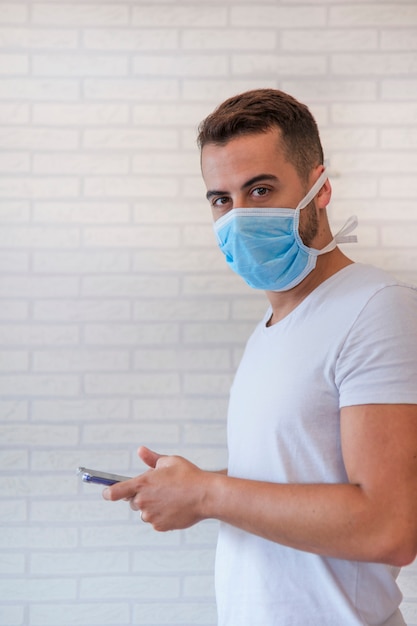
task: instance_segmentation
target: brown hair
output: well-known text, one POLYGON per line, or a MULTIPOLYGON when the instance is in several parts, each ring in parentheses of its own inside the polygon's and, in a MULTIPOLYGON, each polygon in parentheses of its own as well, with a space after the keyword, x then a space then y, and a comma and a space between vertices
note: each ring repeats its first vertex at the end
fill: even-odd
POLYGON ((197 141, 201 151, 207 143, 224 145, 233 138, 239 136, 269 131, 272 127, 278 127, 281 132, 286 159, 292 163, 301 177, 306 180, 312 169, 323 162, 323 151, 317 125, 307 106, 299 102, 291 96, 281 91, 273 89, 256 89, 231 97, 221 104, 201 122, 197 141))

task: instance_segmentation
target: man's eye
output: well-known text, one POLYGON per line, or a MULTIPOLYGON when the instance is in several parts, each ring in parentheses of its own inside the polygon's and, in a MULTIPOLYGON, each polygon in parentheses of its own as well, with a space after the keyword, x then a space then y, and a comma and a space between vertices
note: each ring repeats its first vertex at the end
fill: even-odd
POLYGON ((214 198, 212 202, 212 206, 215 206, 220 207, 224 206, 229 202, 229 198, 227 197, 221 197, 217 198, 214 198))
POLYGON ((266 195, 268 193, 269 189, 265 187, 256 187, 253 191, 253 195, 258 196, 258 197, 266 195))

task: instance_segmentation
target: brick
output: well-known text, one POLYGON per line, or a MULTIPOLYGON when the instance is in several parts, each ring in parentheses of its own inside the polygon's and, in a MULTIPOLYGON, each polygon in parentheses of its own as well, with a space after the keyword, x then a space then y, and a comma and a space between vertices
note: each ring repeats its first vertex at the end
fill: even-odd
MULTIPOLYGON (((11 104, 0 104, 0 125, 16 125, 27 124, 29 120, 29 108, 28 104, 21 103, 11 104)), ((1 28, 0 30, 0 42, 1 40, 1 28)))
MULTIPOLYGON (((67 322, 108 321, 106 322, 116 321, 120 322, 130 319, 130 306, 129 302, 120 300, 107 300, 103 299, 99 300, 90 299, 74 300, 58 300, 45 300, 34 303, 34 320, 39 321, 54 321, 58 319, 62 322, 67 322)), ((10 307, 13 312, 14 308, 10 307)))
POLYGON ((96 274, 105 273, 117 273, 128 272, 129 268, 129 260, 128 253, 121 251, 98 252, 91 250, 86 252, 78 251, 57 253, 39 252, 35 253, 33 260, 33 270, 37 273, 64 274, 72 273, 81 274, 92 273, 96 274))
POLYGON ((416 171, 417 167, 417 154, 403 153, 396 151, 394 160, 392 153, 388 151, 379 151, 377 152, 363 152, 354 154, 344 153, 334 153, 332 157, 332 166, 335 170, 343 173, 343 175, 355 173, 362 174, 366 172, 370 172, 374 174, 393 173, 411 173, 416 171))
POLYGON ((200 168, 199 160, 197 154, 194 150, 192 153, 177 152, 144 154, 140 155, 135 154, 132 160, 132 169, 133 173, 154 175, 157 171, 157 174, 186 175, 194 171, 199 174, 200 168))
POLYGON ((417 49, 417 28, 401 28, 397 29, 394 28, 382 29, 380 33, 381 50, 406 50, 408 51, 417 49))
POLYGON ((79 432, 79 427, 36 424, 14 425, 7 424, 5 425, 0 425, 0 430, 2 442, 19 446, 28 446, 35 447, 40 446, 55 447, 58 445, 65 447, 77 445, 79 432))
POLYGON ((235 298, 231 307, 231 318, 235 320, 258 322, 265 314, 269 304, 264 294, 259 294, 255 292, 252 296, 244 299, 235 298))
POLYGON ((192 26, 215 27, 225 26, 227 22, 227 9, 224 7, 212 6, 208 7, 204 6, 165 5, 163 12, 160 6, 153 6, 149 3, 142 6, 134 6, 133 11, 132 20, 134 25, 142 27, 169 26, 170 28, 179 26, 188 27, 192 26))
MULTIPOLYGON (((37 351, 33 353, 32 366, 34 372, 75 372, 98 371, 126 371, 129 367, 129 356, 128 352, 78 349, 69 351, 67 350, 37 351)), ((0 371, 1 369, 1 351, 0 353, 0 371)))
POLYGON ((60 80, 56 79, 12 78, 0 83, 0 99, 9 100, 19 100, 46 101, 50 100, 67 101, 76 100, 79 95, 79 83, 74 79, 66 79, 60 80))
POLYGON ((0 372, 22 372, 28 370, 29 360, 29 356, 27 352, 21 351, 8 351, 0 350, 0 372))
POLYGON ((153 150, 158 149, 171 150, 178 147, 178 135, 175 130, 161 131, 150 128, 145 128, 141 129, 126 129, 86 130, 83 136, 83 144, 86 148, 95 150, 104 148, 108 149, 127 150, 153 150))
POLYGON ((164 370, 183 371, 191 370, 192 371, 203 369, 204 370, 225 370, 229 360, 229 354, 227 349, 182 349, 165 350, 145 349, 137 350, 134 355, 134 368, 137 370, 151 370, 160 371, 164 370))
POLYGON ((85 79, 85 85, 84 89, 85 95, 89 100, 100 100, 107 99, 112 100, 135 101, 168 101, 172 102, 177 100, 179 96, 179 80, 167 78, 156 80, 151 78, 138 80, 126 79, 115 80, 109 79, 85 79))
POLYGON ((198 276, 199 277, 187 276, 182 280, 182 293, 186 296, 196 297, 198 295, 224 296, 228 295, 239 296, 250 293, 250 289, 244 281, 236 274, 232 273, 232 270, 228 268, 224 261, 224 269, 217 274, 212 273, 198 276))
POLYGON ((52 345, 56 347, 61 346, 73 346, 79 344, 79 331, 77 327, 73 325, 57 325, 47 324, 43 325, 27 324, 9 324, 0 326, 0 342, 3 347, 14 346, 22 346, 25 350, 29 347, 52 345))
POLYGON ((182 82, 182 93, 184 98, 189 101, 196 102, 209 102, 213 104, 207 108, 208 115, 214 107, 224 99, 234 94, 240 93, 252 89, 261 88, 265 86, 265 80, 262 78, 252 79, 254 78, 244 79, 231 78, 225 79, 208 79, 202 80, 185 78, 182 82))
POLYGON ((63 28, 45 29, 22 26, 18 27, 0 27, 0 42, 3 48, 26 49, 31 51, 47 49, 54 50, 71 50, 76 48, 78 44, 78 35, 77 30, 63 28))
POLYGON ((79 392, 80 387, 78 379, 73 376, 62 376, 50 375, 46 376, 25 374, 27 375, 12 376, 0 375, 0 392, 3 397, 18 396, 63 396, 76 396, 79 392))
POLYGON ((17 549, 73 549, 76 547, 78 534, 76 529, 67 527, 51 527, 38 526, 32 524, 29 526, 19 526, 13 525, 3 528, 0 534, 0 548, 17 549))
MULTIPOLYGON (((24 522, 27 520, 27 503, 22 500, 17 500, 15 495, 12 493, 13 500, 1 500, 0 515, 0 522, 3 524, 14 524, 24 522)), ((23 555, 12 555, 2 554, 2 558, 0 561, 0 574, 15 574, 24 572, 24 560, 23 555)))
POLYGON ((204 397, 199 399, 191 397, 185 399, 180 397, 174 398, 167 398, 159 397, 157 398, 135 398, 133 405, 133 419, 152 420, 150 421, 170 420, 176 422, 183 420, 195 420, 197 424, 201 421, 213 421, 224 420, 227 412, 227 398, 204 397))
POLYGON ((209 328, 206 324, 197 323, 187 325, 184 329, 184 344, 194 343, 198 345, 199 343, 210 344, 229 345, 227 344, 246 341, 253 330, 253 325, 248 323, 221 324, 215 323, 211 324, 209 328))
POLYGON ((179 376, 175 373, 157 373, 149 374, 139 373, 127 374, 115 373, 110 375, 102 374, 87 374, 85 377, 85 389, 87 394, 98 395, 96 394, 107 395, 123 395, 127 394, 132 396, 146 394, 152 395, 157 393, 169 395, 179 393, 180 389, 179 376))
POLYGON ((186 28, 181 34, 181 48, 188 50, 230 50, 234 51, 239 50, 245 51, 249 50, 271 50, 275 49, 277 42, 277 33, 274 29, 269 30, 263 29, 248 29, 224 28, 220 29, 200 28, 186 28))
POLYGON ((341 51, 345 50, 349 51, 374 50, 378 49, 378 32, 376 28, 347 29, 345 28, 328 28, 324 29, 316 29, 312 28, 304 29, 294 29, 284 30, 281 35, 282 50, 295 52, 306 51, 324 52, 341 51))
POLYGON ((28 271, 29 267, 29 259, 28 254, 24 252, 20 252, 6 251, 4 252, 0 251, 0 273, 6 273, 4 274, 15 273, 24 273, 28 271))
POLYGON ((124 324, 97 324, 89 326, 85 329, 85 343, 97 346, 108 346, 113 345, 135 347, 138 345, 152 345, 156 346, 173 344, 178 342, 179 334, 179 329, 178 324, 169 322, 152 324, 148 322, 146 325, 124 324))
POLYGON ((157 546, 158 549, 163 549, 167 546, 178 546, 180 541, 180 533, 170 533, 156 534, 149 525, 139 524, 136 519, 134 523, 105 525, 84 526, 81 530, 81 544, 83 548, 96 548, 98 547, 107 549, 112 548, 131 547, 133 538, 134 546, 140 545, 147 549, 157 546))
POLYGON ((101 277, 87 277, 82 279, 81 292, 83 296, 92 297, 120 297, 124 298, 133 297, 157 297, 161 292, 166 296, 175 297, 179 292, 179 278, 173 277, 152 275, 135 278, 134 276, 119 276, 105 275, 101 277))
POLYGON ((396 2, 392 2, 385 5, 380 3, 368 3, 363 6, 356 4, 349 4, 345 6, 335 6, 329 7, 329 26, 342 26, 346 27, 359 25, 363 27, 370 26, 402 26, 409 27, 417 24, 417 8, 415 4, 410 4, 402 3, 400 11, 396 2))
POLYGON ((386 79, 381 82, 381 94, 384 99, 397 101, 398 100, 412 101, 415 102, 417 95, 417 88, 415 78, 410 78, 408 79, 391 79, 393 80, 386 79))
MULTIPOLYGON (((50 126, 58 126, 64 124, 71 127, 86 126, 110 126, 126 124, 129 118, 129 110, 127 105, 122 103, 76 103, 72 104, 58 103, 51 104, 43 103, 33 104, 33 117, 35 125, 50 126)), ((1 107, 0 109, 0 120, 1 118, 1 107)))
POLYGON ((224 260, 217 249, 209 250, 187 250, 173 250, 161 251, 153 250, 134 253, 133 264, 134 270, 139 272, 148 267, 152 267, 154 271, 160 271, 169 273, 174 272, 178 272, 213 271, 217 269, 222 269, 224 265, 224 260))
POLYGON ((208 301, 200 299, 186 298, 165 299, 167 300, 157 299, 143 300, 134 305, 133 320, 139 320, 146 321, 150 319, 162 321, 194 321, 195 319, 204 320, 208 322, 216 320, 225 320, 229 318, 229 303, 225 300, 215 300, 211 299, 208 301))
POLYGON ((417 121, 417 104, 413 102, 405 103, 376 102, 371 104, 367 103, 355 104, 356 103, 344 104, 335 103, 331 105, 332 117, 336 124, 350 124, 352 132, 356 132, 354 126, 364 125, 401 126, 404 124, 415 124, 417 121))
POLYGON ((86 175, 107 174, 111 175, 128 173, 129 167, 129 162, 127 156, 121 155, 81 154, 71 155, 59 153, 34 155, 33 162, 33 170, 35 174, 61 174, 86 175))
POLYGON ((193 374, 187 373, 184 376, 183 386, 186 393, 190 395, 213 394, 227 394, 230 389, 232 383, 233 375, 231 374, 228 376, 223 373, 216 374, 210 373, 193 374))
POLYGON ((106 3, 90 3, 86 4, 60 3, 58 5, 37 3, 33 7, 32 20, 35 25, 55 25, 59 26, 63 24, 71 26, 86 26, 90 25, 99 26, 120 26, 128 23, 129 14, 129 10, 126 4, 106 3))
POLYGON ((27 55, 19 54, 0 54, 0 76, 24 75, 28 74, 29 68, 29 60, 27 55))
POLYGON ((417 145, 417 129, 411 128, 388 128, 381 130, 381 146, 386 149, 414 149, 417 145))
POLYGON ((0 207, 0 223, 5 224, 22 224, 28 222, 30 218, 30 213, 29 202, 25 201, 13 200, 4 200, 0 207))
MULTIPOLYGON (((24 400, 20 399, 21 400, 10 400, 0 401, 0 422, 13 422, 15 423, 28 420, 28 405, 24 400)), ((12 459, 16 457, 13 455, 18 454, 17 458, 20 459, 22 454, 25 459, 27 453, 23 452, 19 453, 13 452, 12 459)), ((4 467, 7 467, 7 452, 5 452, 6 464, 4 467)), ((0 451, 0 455, 4 454, 0 451)))
POLYGON ((76 296, 78 293, 78 279, 72 277, 62 278, 46 277, 14 276, 0 276, 0 297, 4 296, 9 297, 34 297, 32 298, 53 297, 58 298, 63 297, 67 298, 76 296))
POLYGON ((24 626, 24 610, 23 606, 5 605, 0 607, 0 623, 5 624, 9 626, 24 626))
MULTIPOLYGON (((8 471, 27 470, 29 466, 28 452, 23 450, 0 450, 0 465, 3 471, 8 471)), ((1 420, 4 415, 0 415, 1 420)))
MULTIPOLYGON (((133 220, 141 225, 150 224, 177 224, 182 226, 181 232, 187 232, 188 225, 203 224, 205 228, 209 227, 213 238, 213 234, 208 204, 205 199, 201 196, 197 204, 193 199, 189 200, 182 198, 180 203, 161 203, 154 199, 144 200, 134 203, 133 212, 133 220)), ((206 193, 202 190, 203 195, 206 193)))
MULTIPOLYGON (((129 71, 129 64, 127 56, 118 56, 86 54, 72 54, 42 55, 38 54, 33 56, 33 72, 34 76, 51 76, 64 77, 73 76, 77 77, 92 76, 126 76, 129 71)), ((0 58, 0 70, 1 68, 1 56, 0 58)))
POLYGON ((4 149, 20 150, 22 149, 55 150, 58 144, 61 150, 71 150, 78 147, 78 134, 76 130, 65 130, 26 128, 21 128, 17 127, 13 129, 0 129, 0 140, 4 149))
POLYGON ((326 23, 326 9, 323 7, 288 7, 290 6, 280 7, 275 6, 258 4, 255 6, 232 6, 230 10, 230 21, 233 26, 240 26, 263 27, 265 24, 265 18, 267 15, 267 23, 269 28, 276 26, 281 29, 306 26, 311 27, 324 26, 326 23))
POLYGON ((180 233, 179 229, 171 226, 152 226, 143 225, 139 226, 102 228, 85 228, 83 241, 85 246, 92 247, 112 246, 126 248, 139 248, 144 247, 151 248, 175 248, 179 246, 180 238, 180 233))
POLYGON ((304 102, 314 101, 323 102, 334 102, 335 100, 354 101, 360 100, 363 101, 375 100, 377 96, 377 85, 376 81, 371 79, 355 80, 343 80, 339 77, 330 82, 323 80, 315 80, 307 79, 303 81, 291 80, 282 80, 282 87, 283 90, 294 95, 298 99, 304 102))
POLYGON ((34 605, 30 607, 30 614, 31 626, 56 626, 57 615, 65 615, 65 623, 72 626, 112 626, 116 624, 119 626, 124 626, 130 624, 130 612, 128 603, 114 603, 102 601, 99 603, 86 603, 78 601, 75 603, 66 604, 61 602, 58 604, 51 603, 34 605))
POLYGON ((15 177, 11 178, 3 177, 0 186, 0 196, 4 198, 38 198, 42 199, 53 198, 73 198, 77 196, 79 192, 79 181, 74 178, 44 177, 35 178, 31 177, 19 178, 15 177))
POLYGON ((185 576, 183 581, 184 597, 189 598, 211 600, 214 596, 214 576, 195 576, 185 576))
POLYGON ((57 223, 98 224, 107 224, 128 223, 130 216, 130 211, 128 203, 118 202, 100 202, 76 200, 72 202, 59 201, 47 202, 38 201, 34 203, 33 212, 33 219, 34 223, 57 223))
POLYGON ((178 577, 142 575, 135 575, 130 574, 129 576, 110 576, 82 577, 80 589, 80 597, 85 600, 96 599, 129 599, 133 597, 138 600, 141 599, 148 601, 162 598, 165 600, 179 597, 180 587, 178 577))
POLYGON ((135 28, 123 29, 114 27, 110 29, 92 29, 88 28, 84 30, 83 35, 84 46, 88 49, 99 50, 136 51, 173 50, 178 49, 178 32, 170 28, 155 28, 139 29, 135 28))
POLYGON ((331 63, 331 71, 336 75, 358 76, 362 75, 385 76, 391 75, 396 76, 415 74, 417 65, 416 55, 412 53, 384 54, 380 53, 368 54, 351 54, 336 54, 332 56, 331 63))
MULTIPOLYGON (((43 475, 27 474, 23 475, 18 474, 11 476, 7 476, 3 478, 3 486, 2 497, 31 497, 38 500, 44 497, 56 497, 56 477, 53 475, 47 476, 43 475)), ((61 476, 59 490, 63 497, 68 498, 75 495, 77 491, 77 486, 75 477, 61 476)), ((45 520, 35 520, 31 506, 30 517, 32 521, 43 521, 45 520)), ((52 505, 46 501, 42 503, 45 509, 52 505)), ((41 500, 37 503, 33 503, 34 508, 41 506, 41 500)), ((64 506, 61 501, 58 506, 64 506)), ((54 521, 52 514, 50 521, 54 521)), ((60 521, 66 521, 61 519, 60 521)))
MULTIPOLYGON (((40 522, 47 523, 76 522, 81 524, 93 522, 97 524, 101 522, 105 515, 107 522, 120 522, 128 519, 129 514, 129 510, 126 505, 120 506, 108 507, 101 497, 97 498, 97 489, 101 495, 102 487, 94 488, 90 490, 90 498, 84 501, 72 500, 68 497, 66 502, 52 502, 38 498, 38 501, 32 503, 31 512, 31 521, 36 523, 40 522)), ((77 486, 78 477, 74 476, 71 479, 75 486, 77 486)), ((51 491, 48 495, 53 495, 51 491)), ((69 492, 64 490, 65 494, 69 492)))
POLYGON ((141 76, 176 76, 181 77, 185 74, 188 76, 195 76, 199 77, 204 76, 227 76, 229 68, 228 60, 226 55, 192 55, 178 54, 162 55, 155 56, 147 55, 144 59, 143 55, 133 57, 133 74, 141 76))
POLYGON ((114 574, 121 573, 119 574, 127 573, 129 566, 129 555, 128 551, 108 551, 86 550, 80 553, 73 553, 54 551, 54 553, 46 552, 34 553, 31 558, 30 565, 30 573, 36 575, 47 575, 51 577, 61 575, 78 575, 81 571, 84 575, 94 574, 98 571, 109 571, 114 574))
POLYGON ((2 2, 2 9, 0 15, 0 23, 5 24, 13 24, 25 22, 27 20, 28 12, 28 7, 21 5, 17 5, 11 2, 2 2))
POLYGON ((119 445, 123 444, 128 445, 134 445, 135 449, 143 443, 150 444, 157 442, 159 446, 168 445, 174 442, 178 445, 179 437, 179 432, 178 427, 174 424, 164 424, 162 434, 160 426, 146 423, 137 423, 133 424, 127 423, 118 423, 116 433, 111 424, 104 424, 91 426, 89 425, 83 429, 83 443, 88 445, 95 444, 106 444, 111 443, 119 445))
POLYGON ((8 154, 0 155, 0 172, 17 174, 18 173, 26 173, 30 171, 30 159, 29 154, 20 152, 9 152, 8 154))
POLYGON ((178 182, 172 177, 161 178, 144 176, 140 177, 121 177, 114 176, 110 177, 90 177, 85 179, 85 197, 92 198, 102 197, 107 198, 135 198, 139 196, 146 196, 162 198, 170 198, 178 193, 179 187, 178 182))
POLYGON ((28 303, 16 300, 8 300, 2 299, 0 310, 0 322, 8 321, 12 321, 14 322, 27 320, 28 316, 28 303))
POLYGON ((43 601, 70 600, 74 600, 76 595, 76 584, 74 580, 58 578, 50 579, 30 579, 20 578, 18 579, 9 577, 9 579, 0 579, 0 597, 7 597, 9 602, 26 601, 38 601, 41 597, 43 601))
MULTIPOLYGON (((124 449, 120 450, 97 450, 93 447, 73 450, 34 450, 31 455, 31 469, 45 471, 46 467, 49 471, 68 472, 75 476, 76 468, 81 466, 85 467, 104 468, 108 471, 125 475, 134 474, 129 468, 129 460, 130 456, 128 451, 124 449)), ((91 497, 90 484, 81 484, 85 489, 87 498, 91 497)), ((75 413, 75 419, 79 422, 85 422, 86 418, 75 413)), ((101 414, 101 420, 105 420, 107 415, 101 414)), ((119 419, 123 418, 123 414, 121 414, 119 419)), ((59 421, 50 419, 49 421, 59 421)))
POLYGON ((214 602, 200 602, 196 603, 186 602, 180 603, 143 603, 134 605, 134 616, 135 624, 146 626, 178 625, 187 624, 193 624, 193 626, 215 626, 217 618, 214 602))
POLYGON ((306 75, 322 76, 326 74, 327 70, 327 61, 324 55, 311 54, 307 55, 283 55, 282 53, 272 54, 232 54, 231 65, 233 74, 237 76, 245 75, 249 76, 258 75, 260 65, 264 72, 275 75, 278 74, 281 76, 306 75))
MULTIPOLYGON (((5 574, 9 575, 18 574, 23 574, 25 567, 25 559, 23 554, 6 554, 2 554, 2 559, 0 563, 0 574, 5 574)), ((0 620, 2 614, 0 611, 0 620)), ((1 621, 0 623, 6 623, 1 621)))
MULTIPOLYGON (((147 571, 155 574, 162 571, 166 574, 179 574, 195 572, 212 572, 214 567, 214 555, 212 550, 194 548, 190 549, 163 550, 153 551, 152 560, 147 562, 147 571)), ((143 572, 143 550, 139 551, 135 551, 133 554, 132 572, 139 573, 143 572)))

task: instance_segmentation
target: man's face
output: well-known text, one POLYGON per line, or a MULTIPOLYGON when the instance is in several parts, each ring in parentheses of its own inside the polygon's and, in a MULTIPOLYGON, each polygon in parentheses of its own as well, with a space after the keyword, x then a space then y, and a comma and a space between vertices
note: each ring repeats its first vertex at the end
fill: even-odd
MULTIPOLYGON (((207 195, 215 221, 233 208, 262 207, 295 208, 318 177, 320 172, 312 173, 308 186, 302 181, 295 168, 285 157, 278 127, 263 133, 256 133, 233 138, 226 145, 207 144, 203 147, 201 157, 202 173, 207 189, 207 195)), ((314 206, 309 206, 300 213, 300 234, 305 244, 310 245, 317 231, 317 216, 314 206)))

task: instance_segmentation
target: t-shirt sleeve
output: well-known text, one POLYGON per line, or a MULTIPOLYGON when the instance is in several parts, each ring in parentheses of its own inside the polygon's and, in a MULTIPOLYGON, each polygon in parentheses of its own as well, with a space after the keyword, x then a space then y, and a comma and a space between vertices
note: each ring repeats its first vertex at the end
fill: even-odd
POLYGON ((336 369, 336 383, 339 390, 340 407, 364 404, 394 404, 398 403, 417 404, 417 290, 403 285, 394 285, 382 288, 372 296, 360 313, 351 328, 338 357, 336 369))

